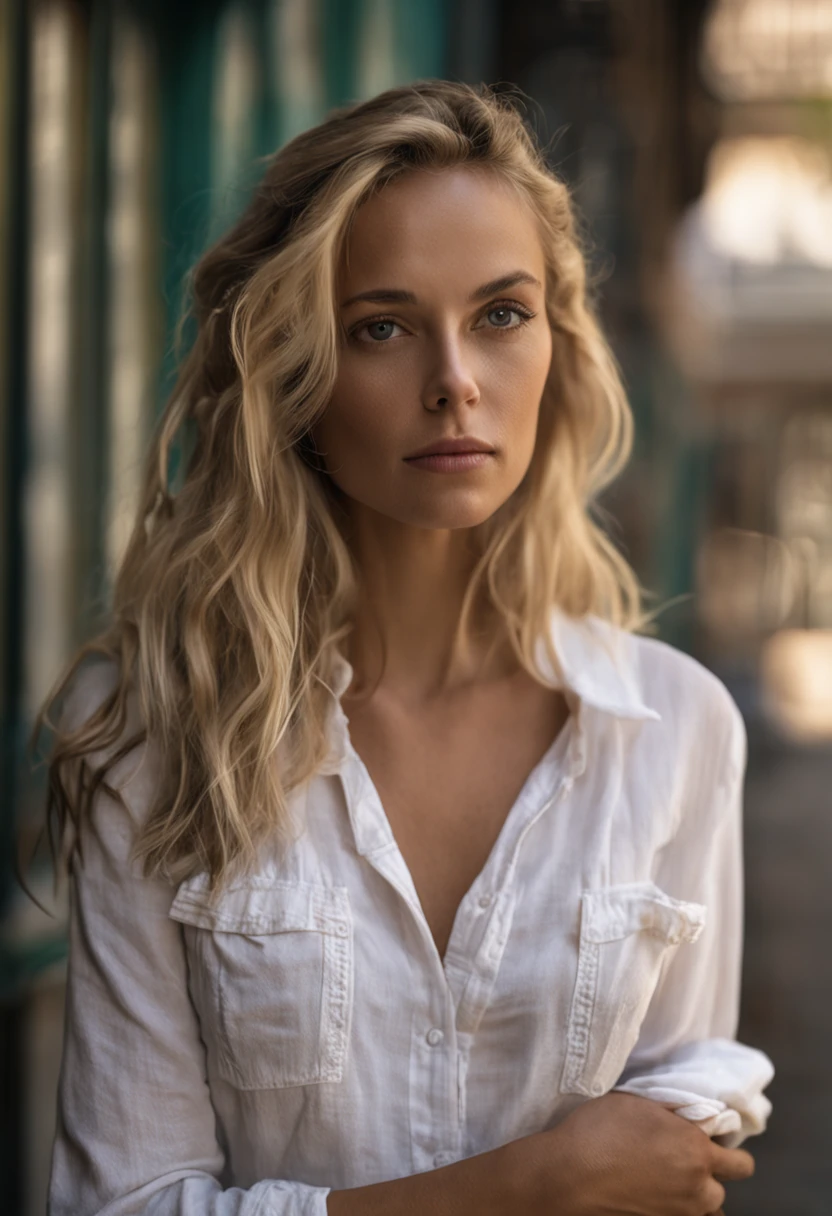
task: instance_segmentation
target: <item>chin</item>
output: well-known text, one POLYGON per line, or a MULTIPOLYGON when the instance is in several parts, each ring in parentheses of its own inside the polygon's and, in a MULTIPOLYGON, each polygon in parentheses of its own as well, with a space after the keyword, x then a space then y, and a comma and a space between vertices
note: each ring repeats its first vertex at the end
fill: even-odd
POLYGON ((429 530, 445 531, 477 528, 493 516, 511 497, 517 488, 513 480, 501 479, 501 485, 454 486, 440 476, 414 491, 413 487, 402 488, 397 485, 382 487, 377 484, 372 494, 366 494, 367 484, 355 488, 340 483, 339 488, 358 510, 368 510, 373 514, 407 527, 429 530))
POLYGON ((443 495, 444 501, 434 501, 406 507, 402 504, 401 509, 387 509, 384 513, 409 526, 435 530, 456 530, 476 528, 486 522, 506 502, 509 495, 496 497, 471 494, 463 495, 443 495))

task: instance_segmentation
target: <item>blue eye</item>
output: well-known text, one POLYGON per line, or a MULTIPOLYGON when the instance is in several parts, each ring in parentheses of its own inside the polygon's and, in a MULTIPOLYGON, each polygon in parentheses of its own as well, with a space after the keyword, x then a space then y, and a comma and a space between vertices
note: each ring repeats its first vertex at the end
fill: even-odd
POLYGON ((506 331, 519 329, 526 324, 535 316, 534 312, 518 302, 512 301, 494 304, 484 313, 485 319, 488 323, 487 328, 506 331))
POLYGON ((511 317, 515 315, 519 316, 516 310, 504 306, 500 306, 490 310, 487 315, 490 320, 497 318, 499 319, 493 321, 495 327, 502 328, 507 328, 511 327, 511 317))
POLYGON ((392 320, 378 320, 369 322, 362 326, 358 332, 363 332, 368 334, 374 343, 380 343, 385 342, 393 336, 393 331, 399 327, 392 320))

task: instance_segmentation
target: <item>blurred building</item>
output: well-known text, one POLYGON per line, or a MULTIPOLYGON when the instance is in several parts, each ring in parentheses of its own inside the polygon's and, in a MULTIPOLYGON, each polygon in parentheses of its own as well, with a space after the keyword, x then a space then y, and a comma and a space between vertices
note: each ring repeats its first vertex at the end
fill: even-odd
MULTIPOLYGON (((35 711, 67 656, 105 614, 109 585, 136 507, 142 454, 175 369, 174 334, 186 271, 202 248, 237 214, 266 154, 337 105, 425 75, 514 83, 528 94, 528 120, 542 133, 552 165, 570 182, 580 209, 597 301, 625 375, 638 426, 632 466, 606 497, 613 533, 665 609, 657 620, 660 635, 698 655, 728 681, 749 722, 749 949, 747 1029, 774 1057, 778 1025, 798 1026, 806 1042, 821 1042, 821 1022, 800 1022, 760 978, 769 955, 791 966, 761 908, 779 909, 789 896, 769 862, 772 848, 817 876, 832 778, 824 744, 832 732, 832 0, 525 0, 325 0, 8 0, 0 9, 0 629, 0 900, 0 1081, 4 1116, 0 1155, 5 1212, 39 1216, 43 1212, 62 1016, 65 895, 53 900, 47 867, 35 865, 28 880, 57 913, 51 920, 23 896, 12 879, 12 826, 34 824, 44 796, 42 769, 32 773, 24 751, 35 711), (802 809, 802 834, 784 839, 795 799, 802 809)), ((771 1182, 732 1196, 732 1213, 774 1214, 806 1216, 828 1211, 832 1178, 811 1155, 811 1129, 798 1151, 774 1135, 771 1161, 809 1183, 786 1192, 771 1182)), ((805 967, 791 979, 821 974, 806 928, 825 912, 805 894, 777 923, 803 936, 805 967)), ((783 1093, 808 1102, 804 1058, 796 1048, 783 1093)), ((811 1090, 815 1123, 832 1120, 832 1101, 811 1090)))

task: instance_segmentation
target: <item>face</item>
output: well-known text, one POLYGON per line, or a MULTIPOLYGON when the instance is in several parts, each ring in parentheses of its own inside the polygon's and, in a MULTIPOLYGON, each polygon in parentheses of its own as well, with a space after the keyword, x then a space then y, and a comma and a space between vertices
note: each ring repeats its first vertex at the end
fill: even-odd
POLYGON ((490 517, 517 489, 532 459, 540 402, 551 360, 552 343, 544 299, 545 263, 535 216, 519 195, 489 171, 462 167, 410 173, 388 186, 359 209, 340 265, 336 299, 343 331, 336 384, 328 408, 312 433, 330 476, 350 501, 350 510, 368 510, 408 525, 436 530, 473 527, 490 517))

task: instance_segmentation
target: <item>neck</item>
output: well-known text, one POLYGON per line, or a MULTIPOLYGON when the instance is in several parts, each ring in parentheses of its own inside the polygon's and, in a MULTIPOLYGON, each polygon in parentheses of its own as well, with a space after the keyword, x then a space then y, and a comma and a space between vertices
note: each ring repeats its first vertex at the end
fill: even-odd
POLYGON ((381 675, 384 686, 409 699, 424 699, 480 679, 508 673, 515 665, 503 652, 483 667, 490 639, 475 637, 463 652, 455 645, 463 600, 476 559, 470 531, 425 529, 402 524, 360 506, 351 513, 351 547, 360 572, 361 593, 350 641, 350 660, 355 671, 355 688, 375 685, 381 675))

